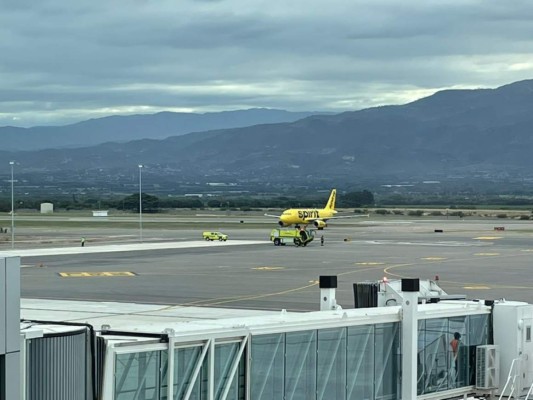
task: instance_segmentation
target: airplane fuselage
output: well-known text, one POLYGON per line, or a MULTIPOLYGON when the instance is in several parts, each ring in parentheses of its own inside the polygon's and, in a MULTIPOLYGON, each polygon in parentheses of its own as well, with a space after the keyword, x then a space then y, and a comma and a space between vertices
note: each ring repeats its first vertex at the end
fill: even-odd
MULTIPOLYGON (((327 226, 326 221, 330 218, 335 218, 334 215, 338 212, 335 211, 336 189, 332 189, 325 207, 321 209, 311 208, 306 209, 300 208, 286 209, 279 217, 278 223, 281 227, 295 225, 302 225, 313 224, 320 230, 327 226)), ((267 216, 271 215, 265 214, 267 216)))
POLYGON ((301 224, 307 224, 312 223, 317 220, 326 220, 330 218, 336 214, 336 210, 326 209, 289 209, 284 211, 280 217, 280 225, 287 226, 301 224))

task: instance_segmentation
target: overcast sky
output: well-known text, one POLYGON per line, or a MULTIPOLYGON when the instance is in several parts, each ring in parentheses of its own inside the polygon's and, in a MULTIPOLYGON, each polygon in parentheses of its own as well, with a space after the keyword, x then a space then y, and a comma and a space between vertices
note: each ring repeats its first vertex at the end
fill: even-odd
POLYGON ((385 104, 402 104, 446 88, 480 88, 493 87, 533 77, 533 1, 437 0, 131 0, 0 0, 0 126, 59 125, 113 114, 152 113, 164 110, 192 112, 220 111, 257 107, 279 108, 294 111, 347 111, 385 104))

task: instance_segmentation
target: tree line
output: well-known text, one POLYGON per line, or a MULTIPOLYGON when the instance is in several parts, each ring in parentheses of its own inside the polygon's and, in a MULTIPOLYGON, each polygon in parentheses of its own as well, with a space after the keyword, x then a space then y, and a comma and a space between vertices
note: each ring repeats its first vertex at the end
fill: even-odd
MULTIPOLYGON (((142 193, 141 197, 143 213, 157 212, 167 209, 200 209, 204 208, 237 209, 244 211, 267 208, 323 208, 328 197, 306 196, 291 197, 285 196, 275 196, 268 198, 257 198, 253 196, 229 197, 224 196, 203 198, 197 197, 159 197, 146 193, 142 193)), ((140 203, 139 194, 135 193, 124 197, 109 198, 101 199, 93 197, 82 197, 77 195, 69 198, 51 198, 15 200, 15 209, 40 210, 41 203, 54 203, 54 209, 69 210, 85 210, 112 209, 138 212, 140 203)), ((374 205, 374 195, 369 191, 365 190, 358 192, 351 192, 337 195, 337 208, 348 208, 370 206, 374 205)), ((0 199, 0 212, 11 212, 11 201, 7 199, 0 199)))

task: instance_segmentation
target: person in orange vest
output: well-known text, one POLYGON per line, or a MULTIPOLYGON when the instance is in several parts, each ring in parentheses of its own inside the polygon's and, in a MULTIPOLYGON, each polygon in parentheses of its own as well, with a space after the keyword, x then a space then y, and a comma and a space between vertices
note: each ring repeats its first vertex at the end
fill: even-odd
POLYGON ((458 331, 454 333, 454 338, 451 340, 450 345, 452 350, 455 367, 456 375, 458 372, 458 355, 460 343, 461 335, 458 331))

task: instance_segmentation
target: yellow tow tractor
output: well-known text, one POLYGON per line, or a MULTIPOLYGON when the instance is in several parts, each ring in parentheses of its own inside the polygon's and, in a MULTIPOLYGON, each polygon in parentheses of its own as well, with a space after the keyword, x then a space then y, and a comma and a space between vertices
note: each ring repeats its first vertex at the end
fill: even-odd
POLYGON ((276 246, 285 245, 288 243, 292 243, 297 246, 304 246, 304 247, 314 239, 314 231, 310 230, 298 229, 273 229, 270 235, 270 239, 276 246))

